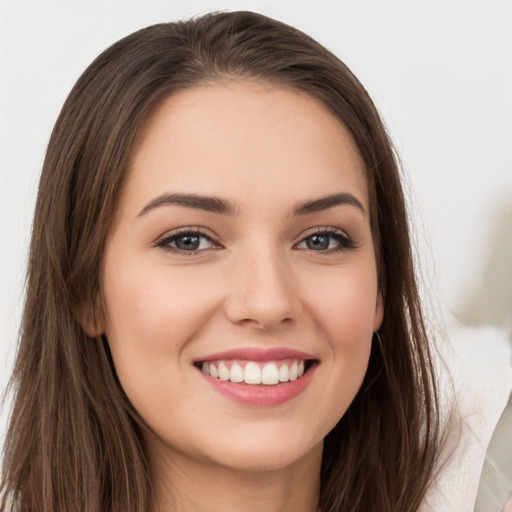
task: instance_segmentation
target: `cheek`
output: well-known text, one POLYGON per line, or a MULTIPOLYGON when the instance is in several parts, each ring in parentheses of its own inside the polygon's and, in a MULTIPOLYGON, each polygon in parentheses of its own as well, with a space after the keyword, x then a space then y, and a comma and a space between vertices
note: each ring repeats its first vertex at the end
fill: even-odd
POLYGON ((104 292, 108 310, 107 337, 117 375, 124 391, 132 404, 148 425, 156 432, 167 433, 169 418, 181 418, 185 411, 192 413, 190 404, 198 403, 200 397, 194 395, 194 389, 190 384, 190 349, 212 317, 216 299, 215 294, 204 286, 204 279, 191 279, 190 273, 163 265, 139 265, 125 261, 104 283, 104 292), (176 395, 170 390, 181 390, 176 395))
POLYGON ((336 269, 331 273, 324 273, 308 280, 315 283, 307 296, 308 306, 312 311, 312 318, 316 319, 319 328, 323 329, 328 338, 333 350, 344 348, 349 351, 358 351, 367 339, 371 339, 375 320, 377 313, 377 280, 376 275, 371 265, 353 265, 349 268, 336 269))
POLYGON ((162 265, 155 267, 145 267, 137 264, 129 265, 125 264, 113 275, 105 281, 104 291, 108 313, 108 325, 112 333, 121 331, 126 339, 136 343, 142 341, 141 336, 149 344, 158 344, 159 340, 165 340, 165 346, 174 345, 169 341, 178 340, 198 326, 198 318, 207 315, 215 296, 213 292, 209 292, 209 288, 201 285, 204 281, 199 275, 191 279, 190 273, 175 271, 162 265))
POLYGON ((203 286, 201 276, 197 276, 191 280, 189 272, 177 271, 163 265, 151 266, 138 265, 135 260, 132 264, 125 260, 123 264, 107 274, 104 283, 104 293, 107 310, 106 334, 118 375, 127 393, 129 389, 143 382, 149 383, 158 377, 169 379, 169 373, 178 376, 181 370, 178 363, 185 357, 183 352, 188 343, 196 337, 198 333, 210 319, 215 309, 216 297, 212 290, 203 286))
POLYGON ((346 411, 358 391, 366 373, 371 348, 377 300, 377 289, 376 278, 370 270, 359 271, 356 266, 349 269, 337 269, 336 274, 324 279, 318 278, 314 281, 316 285, 309 295, 307 303, 317 336, 324 341, 326 353, 323 364, 326 366, 329 382, 324 388, 323 399, 326 410, 331 410, 330 427, 332 428, 346 411))

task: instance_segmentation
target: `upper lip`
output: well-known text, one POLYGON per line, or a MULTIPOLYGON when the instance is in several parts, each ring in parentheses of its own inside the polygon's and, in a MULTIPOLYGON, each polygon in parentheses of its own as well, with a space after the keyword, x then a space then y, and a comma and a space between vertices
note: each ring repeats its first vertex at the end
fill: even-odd
POLYGON ((200 362, 219 360, 239 360, 261 362, 273 361, 287 359, 313 360, 317 358, 313 355, 304 352, 282 347, 265 349, 257 348, 239 348, 227 351, 215 353, 194 360, 195 363, 200 362))

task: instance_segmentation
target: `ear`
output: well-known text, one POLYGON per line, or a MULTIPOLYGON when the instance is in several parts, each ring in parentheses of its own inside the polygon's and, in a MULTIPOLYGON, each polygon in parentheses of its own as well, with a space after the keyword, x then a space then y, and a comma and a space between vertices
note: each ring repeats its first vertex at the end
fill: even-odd
POLYGON ((379 289, 377 296, 376 307, 375 311, 373 327, 373 331, 376 332, 379 330, 383 320, 384 310, 384 298, 382 293, 379 289))
POLYGON ((78 322, 88 337, 95 338, 100 336, 105 333, 105 323, 102 305, 102 301, 98 298, 94 303, 89 302, 81 304, 75 308, 75 315, 78 322))

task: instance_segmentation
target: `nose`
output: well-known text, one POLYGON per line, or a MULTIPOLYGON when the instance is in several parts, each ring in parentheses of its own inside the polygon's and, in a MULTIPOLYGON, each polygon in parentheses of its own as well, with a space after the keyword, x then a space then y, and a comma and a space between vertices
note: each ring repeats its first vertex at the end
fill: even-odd
POLYGON ((234 324, 243 325, 263 330, 269 330, 286 323, 290 323, 297 319, 301 311, 301 303, 297 291, 297 287, 290 266, 285 257, 278 254, 264 253, 260 252, 248 258, 241 258, 231 276, 232 288, 226 303, 226 316, 234 324))

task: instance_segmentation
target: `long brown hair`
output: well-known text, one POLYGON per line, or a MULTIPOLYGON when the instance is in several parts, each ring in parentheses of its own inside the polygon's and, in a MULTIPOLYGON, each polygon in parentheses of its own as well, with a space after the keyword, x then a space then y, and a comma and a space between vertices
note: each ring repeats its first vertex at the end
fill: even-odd
POLYGON ((121 192, 131 148, 149 112, 165 98, 179 90, 228 79, 257 80, 294 87, 318 99, 349 128, 365 162, 381 291, 385 296, 385 314, 379 336, 374 338, 367 374, 357 396, 341 420, 325 439, 322 465, 320 506, 324 512, 344 511, 416 512, 431 478, 439 443, 438 405, 433 366, 417 288, 399 169, 393 148, 376 109, 362 85, 339 59, 299 30, 252 12, 211 13, 188 21, 159 24, 131 34, 102 53, 81 76, 66 101, 52 133, 41 176, 30 249, 26 302, 16 363, 12 379, 15 400, 5 446, 2 481, 1 510, 60 512, 118 512, 151 510, 152 492, 143 434, 145 425, 126 397, 116 377, 106 338, 89 338, 80 325, 81 316, 101 313, 100 271, 104 247, 121 192))

